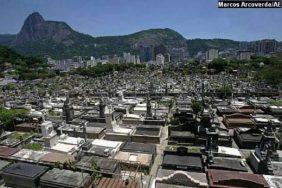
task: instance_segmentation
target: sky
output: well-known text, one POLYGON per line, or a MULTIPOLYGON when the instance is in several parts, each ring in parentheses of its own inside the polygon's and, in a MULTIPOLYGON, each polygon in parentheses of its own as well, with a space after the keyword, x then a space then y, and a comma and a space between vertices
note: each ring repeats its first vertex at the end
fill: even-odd
POLYGON ((269 38, 282 41, 282 9, 221 9, 217 8, 217 0, 0 0, 0 34, 14 34, 19 32, 26 17, 33 12, 38 12, 43 16, 45 20, 64 21, 75 30, 87 34, 94 36, 122 35, 129 34, 142 30, 154 28, 170 28, 178 32, 188 39, 195 38, 224 38, 236 40, 247 41, 269 38))

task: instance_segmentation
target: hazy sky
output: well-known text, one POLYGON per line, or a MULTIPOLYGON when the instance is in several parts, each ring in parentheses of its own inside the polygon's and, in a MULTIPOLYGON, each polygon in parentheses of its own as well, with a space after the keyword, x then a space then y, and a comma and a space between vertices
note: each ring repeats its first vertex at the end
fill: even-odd
POLYGON ((282 9, 217 9, 217 0, 0 0, 0 34, 14 34, 19 31, 26 17, 33 12, 37 11, 47 20, 63 21, 67 23, 74 29, 80 32, 95 36, 116 35, 123 35, 146 29, 155 28, 170 28, 175 30, 187 38, 228 38, 238 40, 251 40, 267 38, 273 38, 282 41, 282 9))

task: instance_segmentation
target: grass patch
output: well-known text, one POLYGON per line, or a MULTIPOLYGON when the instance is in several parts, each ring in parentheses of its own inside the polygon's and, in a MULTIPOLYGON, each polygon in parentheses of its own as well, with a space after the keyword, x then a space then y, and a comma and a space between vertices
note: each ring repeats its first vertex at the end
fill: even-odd
POLYGON ((24 140, 33 135, 33 133, 28 133, 16 132, 12 134, 11 137, 13 139, 24 140))
POLYGON ((272 105, 278 106, 282 106, 282 99, 278 99, 280 100, 273 100, 269 103, 272 105))
POLYGON ((35 151, 39 151, 43 150, 43 146, 40 144, 36 142, 32 143, 30 143, 25 145, 23 148, 28 149, 35 151))

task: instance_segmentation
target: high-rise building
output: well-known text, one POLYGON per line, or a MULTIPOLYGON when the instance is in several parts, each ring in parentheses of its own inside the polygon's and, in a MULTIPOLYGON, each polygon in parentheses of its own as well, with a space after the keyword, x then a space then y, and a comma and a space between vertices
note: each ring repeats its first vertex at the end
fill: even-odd
POLYGON ((251 47, 250 42, 243 41, 239 43, 239 50, 242 51, 250 51, 251 50, 250 47, 250 45, 251 47))
POLYGON ((249 51, 240 51, 238 55, 237 59, 242 60, 250 60, 251 56, 253 55, 253 53, 249 51))
POLYGON ((211 49, 207 51, 206 54, 206 61, 209 62, 217 58, 218 58, 218 54, 219 54, 217 49, 211 49))
POLYGON ((139 46, 140 58, 141 61, 143 62, 147 62, 151 60, 154 60, 155 57, 154 46, 139 46))
POLYGON ((274 40, 267 39, 263 40, 250 42, 240 42, 239 46, 239 50, 242 51, 248 51, 256 54, 257 55, 266 55, 271 53, 276 52, 277 48, 277 42, 274 40))
POLYGON ((86 63, 86 67, 93 67, 97 65, 96 59, 92 56, 91 56, 90 60, 87 60, 86 63))
POLYGON ((277 44, 275 40, 262 40, 260 46, 260 53, 264 55, 272 53, 276 51, 276 46, 277 44))
POLYGON ((188 58, 188 53, 186 49, 187 48, 182 47, 178 47, 176 48, 172 48, 170 51, 171 62, 172 61, 176 62, 180 62, 184 60, 187 60, 188 58))
POLYGON ((74 56, 73 59, 73 61, 78 62, 82 62, 83 61, 81 56, 74 56))
POLYGON ((125 53, 124 51, 123 56, 123 57, 126 63, 134 63, 135 64, 136 63, 136 59, 135 55, 131 55, 130 53, 125 53))
POLYGON ((165 62, 166 62, 170 63, 171 61, 171 57, 169 53, 167 53, 163 56, 165 57, 165 62))
POLYGON ((140 64, 141 62, 139 56, 137 56, 136 59, 136 64, 140 64))
POLYGON ((165 62, 165 57, 161 54, 157 54, 156 57, 156 64, 159 65, 163 66, 165 62))

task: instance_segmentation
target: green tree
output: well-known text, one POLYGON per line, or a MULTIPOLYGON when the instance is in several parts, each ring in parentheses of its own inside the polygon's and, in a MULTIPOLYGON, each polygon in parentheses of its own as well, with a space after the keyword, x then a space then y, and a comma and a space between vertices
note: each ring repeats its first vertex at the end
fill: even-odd
POLYGON ((217 91, 219 94, 221 98, 226 97, 230 97, 232 94, 232 89, 231 85, 223 85, 223 86, 217 89, 217 91))
POLYGON ((228 61, 220 58, 216 59, 215 59, 210 63, 208 64, 208 68, 210 69, 214 69, 218 72, 220 72, 225 71, 228 66, 229 62, 228 64, 228 61))
POLYGON ((54 72, 47 69, 48 65, 41 59, 33 57, 20 55, 12 49, 7 47, 3 46, 0 45, 0 70, 4 70, 7 68, 7 64, 9 65, 8 68, 10 68, 14 70, 14 72, 9 74, 11 74, 15 76, 19 76, 19 79, 23 80, 28 79, 46 78, 49 77, 56 75, 54 72))
POLYGON ((14 90, 16 88, 16 84, 10 83, 5 87, 9 90, 14 90))
POLYGON ((4 125, 4 127, 9 129, 13 129, 14 121, 15 118, 18 117, 22 117, 26 116, 26 115, 28 111, 29 110, 23 109, 10 109, 0 108, 0 120, 4 125))
POLYGON ((191 107, 194 113, 197 114, 202 111, 202 107, 203 109, 201 102, 199 101, 193 100, 192 103, 191 107))
POLYGON ((269 84, 275 86, 281 86, 282 84, 282 63, 278 62, 280 63, 275 63, 267 66, 261 71, 257 73, 260 80, 264 80, 265 81, 269 84))

